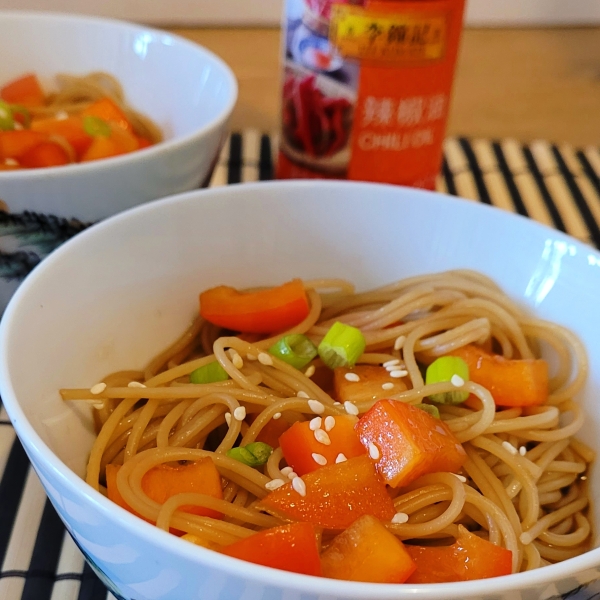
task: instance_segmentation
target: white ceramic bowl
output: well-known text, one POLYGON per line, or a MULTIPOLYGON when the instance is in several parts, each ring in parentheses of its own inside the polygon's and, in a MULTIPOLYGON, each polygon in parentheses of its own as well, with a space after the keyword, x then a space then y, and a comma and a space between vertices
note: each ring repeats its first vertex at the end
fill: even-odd
MULTIPOLYGON (((122 368, 138 368, 182 331, 197 310, 198 291, 218 283, 249 286, 277 283, 295 277, 346 277, 364 288, 420 273, 467 267, 487 273, 536 314, 568 326, 585 341, 591 360, 591 374, 581 400, 589 417, 579 437, 600 451, 600 320, 597 316, 597 299, 600 294, 600 252, 524 218, 481 205, 428 192, 370 184, 308 181, 242 185, 189 193, 142 206, 102 222, 63 245, 36 269, 15 294, 0 324, 0 392, 14 426, 53 503, 79 546, 120 596, 137 600, 240 599, 273 600, 343 600, 474 599, 535 600, 555 598, 581 587, 576 599, 596 598, 600 581, 600 548, 563 563, 520 574, 488 580, 440 585, 386 585, 351 583, 293 574, 241 562, 182 541, 132 516, 92 490, 81 479, 93 435, 89 416, 60 401, 57 391, 61 386, 90 386, 107 373, 122 368)), ((595 466, 591 474, 592 498, 600 495, 600 474, 595 466)), ((600 514, 596 505, 595 521, 600 523, 600 514)))
POLYGON ((0 85, 27 72, 37 73, 44 87, 51 86, 56 73, 84 74, 99 70, 108 72, 117 77, 124 87, 129 104, 155 121, 163 131, 165 140, 156 146, 129 154, 105 160, 54 168, 0 172, 0 200, 7 205, 12 217, 11 223, 0 222, 0 314, 23 273, 51 249, 81 228, 81 223, 93 222, 149 200, 197 188, 205 182, 210 175, 226 132, 227 122, 237 98, 237 84, 229 67, 215 55, 196 44, 174 35, 123 22, 58 14, 0 11, 0 85), (25 211, 39 213, 35 216, 23 215, 25 211))

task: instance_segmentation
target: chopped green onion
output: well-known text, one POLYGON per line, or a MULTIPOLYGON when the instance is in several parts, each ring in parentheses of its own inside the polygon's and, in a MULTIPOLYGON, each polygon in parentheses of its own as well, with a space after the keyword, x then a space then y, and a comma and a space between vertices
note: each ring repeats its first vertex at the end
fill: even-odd
POLYGON ((196 369, 190 373, 190 382, 196 384, 204 384, 220 382, 229 379, 229 375, 217 360, 211 362, 196 369))
POLYGON ((111 129, 109 124, 104 120, 98 117, 90 115, 86 115, 83 120, 83 127, 86 133, 92 136, 110 137, 111 133, 111 129))
MULTIPOLYGON (((426 373, 426 384, 428 385, 443 382, 450 382, 455 376, 464 382, 469 381, 469 369, 467 364, 461 357, 446 356, 438 358, 428 366, 426 373)), ((469 392, 463 391, 451 391, 449 392, 430 395, 428 399, 440 404, 458 404, 463 402, 469 397, 469 392)))
POLYGON ((248 466, 253 467, 260 466, 266 463, 273 451, 273 448, 267 444, 262 442, 253 442, 244 447, 234 447, 227 451, 227 456, 236 460, 248 466))
POLYGON ((246 449, 242 447, 234 447, 227 451, 227 456, 244 464, 248 466, 256 466, 256 458, 246 449))
POLYGON ((245 446, 247 451, 251 453, 259 463, 260 465, 265 464, 273 452, 273 448, 269 445, 263 442, 253 442, 245 446))
POLYGON ((366 346, 366 342, 362 332, 358 329, 340 322, 336 322, 331 327, 321 342, 318 347, 318 353, 322 360, 329 368, 333 369, 337 367, 353 367, 358 359, 362 354, 366 346))
POLYGON ((297 369, 302 369, 317 356, 317 348, 309 338, 301 334, 291 334, 283 337, 269 348, 268 352, 297 369))
POLYGON ((426 412, 435 418, 440 419, 440 413, 438 407, 434 405, 422 403, 421 403, 414 405, 414 406, 426 412))
POLYGON ((10 105, 4 101, 0 100, 0 130, 8 131, 14 129, 14 122, 13 113, 10 105))

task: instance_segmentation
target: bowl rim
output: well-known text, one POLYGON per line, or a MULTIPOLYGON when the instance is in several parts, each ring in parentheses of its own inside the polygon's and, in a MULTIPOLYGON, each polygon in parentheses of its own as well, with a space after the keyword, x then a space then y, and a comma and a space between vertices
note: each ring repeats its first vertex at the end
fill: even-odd
MULTIPOLYGON (((18 311, 21 297, 27 294, 45 268, 60 260, 63 253, 76 251, 79 244, 85 244, 88 236, 101 235, 104 228, 110 229, 114 222, 133 218, 145 211, 163 210, 173 204, 218 200, 222 202, 243 202, 246 190, 271 188, 283 195, 288 189, 306 188, 313 193, 320 187, 326 197, 328 189, 364 188, 366 197, 380 189, 392 190, 400 196, 418 196, 419 201, 434 203, 452 203, 463 206, 467 200, 436 192, 386 184, 335 180, 284 180, 246 183, 242 186, 228 186, 190 191, 169 196, 127 209, 100 222, 67 241, 36 266, 12 297, 0 322, 0 391, 4 397, 3 402, 19 438, 25 438, 24 447, 55 472, 71 493, 86 497, 105 518, 114 519, 115 508, 122 528, 153 544, 159 543, 174 555, 265 586, 287 587, 303 593, 355 599, 390 600, 407 600, 411 598, 456 600, 466 597, 473 598, 490 595, 490 579, 438 584, 382 584, 344 581, 291 573, 242 561, 189 543, 183 544, 178 538, 139 519, 87 485, 85 481, 64 464, 43 441, 29 422, 20 406, 10 379, 6 361, 2 357, 7 356, 7 343, 12 323, 12 314, 18 311)), ((596 578, 600 572, 600 547, 596 547, 580 556, 534 570, 493 578, 493 594, 499 597, 504 593, 550 585, 585 571, 594 570, 596 578)), ((480 203, 469 203, 470 209, 484 213, 492 211, 495 219, 527 221, 531 227, 545 232, 548 236, 575 245, 579 250, 594 254, 600 263, 600 251, 562 232, 523 216, 480 203)))
POLYGON ((229 119, 238 100, 239 88, 236 76, 230 66, 219 56, 201 44, 189 40, 180 35, 126 20, 75 14, 65 12, 24 10, 0 10, 0 22, 10 19, 35 25, 35 20, 41 23, 52 22, 69 22, 109 27, 143 34, 148 33, 156 40, 168 40, 170 45, 177 45, 188 49, 200 55, 222 73, 231 90, 228 100, 221 108, 218 115, 200 127, 188 133, 164 140, 154 145, 125 154, 100 160, 83 163, 74 163, 62 166, 0 171, 0 180, 11 180, 66 176, 72 173, 100 172, 111 169, 116 165, 128 165, 154 158, 190 143, 217 129, 229 119))

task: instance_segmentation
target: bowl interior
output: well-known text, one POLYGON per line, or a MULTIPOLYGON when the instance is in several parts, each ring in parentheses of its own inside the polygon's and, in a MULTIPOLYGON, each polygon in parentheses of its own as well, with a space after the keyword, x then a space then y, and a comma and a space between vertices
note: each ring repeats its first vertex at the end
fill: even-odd
POLYGON ((137 110, 152 118, 162 130, 166 139, 189 134, 220 117, 235 95, 235 82, 229 70, 221 60, 199 46, 173 35, 123 22, 55 14, 7 12, 0 12, 0 34, 4 59, 0 63, 0 85, 25 73, 36 72, 47 90, 55 85, 54 76, 58 73, 81 75, 94 71, 105 71, 117 77, 124 87, 128 103, 137 110))
MULTIPOLYGON (((16 428, 33 458, 51 463, 62 475, 70 476, 63 463, 81 476, 93 437, 88 408, 62 403, 56 391, 61 387, 88 387, 112 370, 139 368, 183 331, 197 311, 198 293, 209 286, 225 283, 241 287, 280 283, 291 278, 345 277, 364 289, 416 274, 458 268, 476 269, 492 277, 513 297, 541 317, 561 323, 576 332, 586 344, 591 363, 590 376, 581 400, 588 417, 579 438, 598 450, 600 379, 600 322, 594 309, 600 289, 600 255, 595 250, 532 221, 470 202, 421 191, 359 183, 280 182, 193 192, 139 207, 100 223, 59 248, 27 279, 14 296, 0 325, 0 391, 16 428)), ((591 477, 592 497, 600 494, 600 477, 595 466, 591 477)))

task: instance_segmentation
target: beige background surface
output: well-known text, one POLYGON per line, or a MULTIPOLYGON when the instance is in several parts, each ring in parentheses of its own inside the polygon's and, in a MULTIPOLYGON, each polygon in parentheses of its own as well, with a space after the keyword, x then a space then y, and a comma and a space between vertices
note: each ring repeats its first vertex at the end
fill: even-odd
MULTIPOLYGON (((450 134, 496 138, 511 137, 524 141, 540 138, 579 145, 600 145, 600 28, 522 29, 465 29, 459 60, 449 128, 450 134)), ((276 130, 278 126, 280 33, 278 29, 260 28, 238 29, 191 29, 171 28, 170 30, 206 46, 227 61, 237 75, 240 86, 240 97, 231 124, 234 129, 253 127, 265 131, 276 130)))
MULTIPOLYGON (((154 25, 190 27, 227 27, 240 26, 277 27, 283 10, 284 0, 170 0, 104 0, 100 2, 93 0, 0 0, 0 9, 36 10, 68 12, 123 19, 154 25)), ((535 26, 600 25, 600 3, 596 0, 467 0, 465 18, 467 25, 477 27, 499 26, 518 27, 535 26)))

